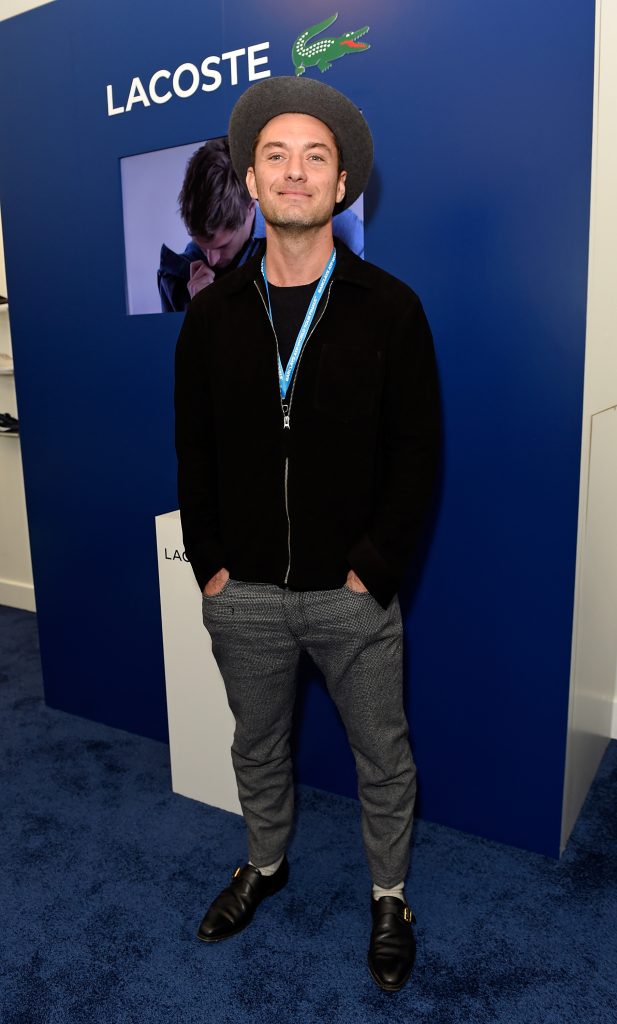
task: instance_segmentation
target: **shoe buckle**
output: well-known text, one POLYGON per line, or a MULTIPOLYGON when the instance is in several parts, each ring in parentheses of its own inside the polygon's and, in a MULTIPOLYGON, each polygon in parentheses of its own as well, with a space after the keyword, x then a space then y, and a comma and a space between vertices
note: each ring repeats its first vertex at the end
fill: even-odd
POLYGON ((413 918, 413 915, 411 910, 408 906, 404 906, 404 920, 409 923, 411 923, 413 918))
POLYGON ((232 878, 234 878, 234 879, 239 875, 241 871, 241 867, 237 867, 234 872, 232 878))

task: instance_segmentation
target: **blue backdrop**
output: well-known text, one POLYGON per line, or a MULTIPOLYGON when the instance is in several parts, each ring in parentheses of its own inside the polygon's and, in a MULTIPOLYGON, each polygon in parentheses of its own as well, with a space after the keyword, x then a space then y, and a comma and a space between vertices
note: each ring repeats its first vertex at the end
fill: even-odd
MULTIPOLYGON (((407 621, 407 702, 420 781, 420 813, 436 821, 549 854, 558 854, 567 719, 582 396, 592 116, 594 8, 581 0, 519 1, 339 0, 337 34, 369 25, 370 50, 338 60, 323 77, 361 106, 374 132, 377 158, 366 206, 366 257, 410 283, 422 298, 434 331, 443 390, 446 436, 442 480, 421 572, 415 571, 402 598, 407 621)), ((299 15, 278 0, 163 3, 159 0, 59 1, 0 24, 1 137, 0 181, 25 476, 46 695, 48 704, 152 737, 166 738, 166 716, 153 516, 177 507, 172 433, 172 361, 180 316, 126 316, 119 158, 225 133, 230 109, 248 83, 246 56, 238 59, 238 85, 231 85, 230 60, 221 62, 221 88, 108 116, 106 86, 111 84, 115 105, 125 105, 135 75, 146 84, 153 72, 267 41, 271 74, 292 74, 291 44, 300 32, 334 12, 321 1, 306 0, 299 15)), ((339 721, 318 682, 308 679, 298 740, 299 779, 343 794, 356 792, 353 765, 339 721)))

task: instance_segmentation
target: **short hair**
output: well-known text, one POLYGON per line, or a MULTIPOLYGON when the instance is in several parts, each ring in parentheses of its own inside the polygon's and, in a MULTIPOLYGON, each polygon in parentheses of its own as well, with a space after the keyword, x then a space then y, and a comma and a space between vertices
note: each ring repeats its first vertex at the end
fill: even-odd
POLYGON ((210 238, 220 230, 236 230, 244 224, 251 199, 245 184, 240 182, 232 166, 227 137, 207 141, 193 154, 187 165, 184 181, 178 199, 180 213, 189 234, 210 238))

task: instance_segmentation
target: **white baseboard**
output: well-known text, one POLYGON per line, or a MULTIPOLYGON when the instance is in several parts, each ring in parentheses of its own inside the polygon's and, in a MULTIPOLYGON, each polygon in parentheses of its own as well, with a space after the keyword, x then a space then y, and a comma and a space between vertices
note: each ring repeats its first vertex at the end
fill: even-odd
POLYGON ((11 580, 0 579, 0 605, 12 607, 30 611, 36 611, 34 585, 11 580))

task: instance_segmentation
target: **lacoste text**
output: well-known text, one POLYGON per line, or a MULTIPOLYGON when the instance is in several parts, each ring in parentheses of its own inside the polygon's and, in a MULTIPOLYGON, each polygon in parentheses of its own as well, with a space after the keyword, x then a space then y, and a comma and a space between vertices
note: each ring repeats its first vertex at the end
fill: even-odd
POLYGON ((165 560, 177 560, 186 562, 190 561, 186 555, 185 551, 181 552, 176 548, 170 556, 167 548, 165 546, 164 553, 165 560))
POLYGON ((263 42, 217 55, 211 55, 204 58, 199 68, 193 63, 188 62, 180 65, 172 72, 166 69, 159 69, 152 74, 146 84, 137 76, 132 78, 124 106, 116 106, 112 84, 107 84, 107 114, 111 116, 131 111, 138 104, 146 107, 167 103, 174 95, 178 98, 185 99, 193 95, 200 89, 206 93, 219 89, 225 75, 232 86, 238 85, 240 68, 245 68, 248 82, 271 76, 270 69, 260 67, 268 63, 268 55, 256 56, 259 52, 269 49, 270 42, 263 42))

